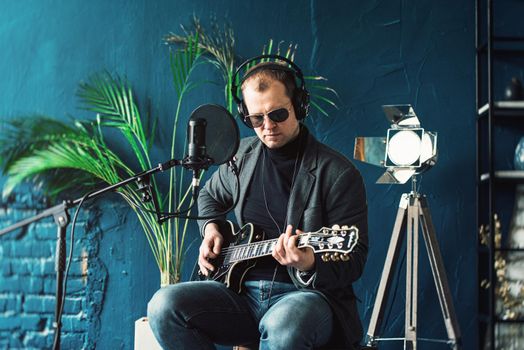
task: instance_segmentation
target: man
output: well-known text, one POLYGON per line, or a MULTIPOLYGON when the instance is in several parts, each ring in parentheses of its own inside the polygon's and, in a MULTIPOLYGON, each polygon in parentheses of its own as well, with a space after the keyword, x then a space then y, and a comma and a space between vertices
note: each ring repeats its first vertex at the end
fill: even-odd
MULTIPOLYGON (((266 62, 255 66, 245 75, 241 85, 244 100, 238 102, 246 124, 255 130, 256 136, 242 140, 236 158, 240 179, 239 190, 234 176, 225 165, 220 167, 202 190, 199 197, 199 215, 208 216, 222 212, 232 205, 239 191, 240 198, 234 212, 240 226, 250 221, 267 238, 279 238, 270 257, 258 258, 256 266, 245 273, 240 294, 219 282, 209 281, 182 283, 159 290, 148 305, 148 315, 153 331, 162 346, 167 349, 214 349, 214 343, 232 345, 259 343, 260 349, 308 349, 321 347, 343 349, 351 349, 360 341, 362 330, 351 284, 361 276, 367 256, 367 208, 364 185, 358 170, 343 156, 317 141, 300 122, 307 112, 307 95, 300 70, 292 64, 293 69, 278 62, 266 62), (297 249, 297 233, 315 231, 322 227, 333 225, 355 225, 359 230, 359 241, 347 261, 324 261, 309 248, 297 249), (296 84, 297 76, 302 80, 302 86, 296 84)), ((215 269, 212 262, 219 254, 228 238, 220 219, 200 223, 203 235, 198 261, 202 274, 207 275, 215 269)))

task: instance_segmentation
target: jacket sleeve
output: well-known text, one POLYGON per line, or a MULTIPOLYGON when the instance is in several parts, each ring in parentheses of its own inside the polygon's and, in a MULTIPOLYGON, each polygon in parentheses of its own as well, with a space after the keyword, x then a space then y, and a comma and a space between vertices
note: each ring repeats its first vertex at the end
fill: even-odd
POLYGON ((364 184, 361 175, 354 166, 350 166, 338 175, 327 191, 323 201, 323 210, 326 226, 339 225, 356 226, 359 231, 359 240, 349 257, 349 261, 332 261, 324 262, 321 258, 321 254, 315 254, 315 273, 312 283, 306 284, 302 281, 294 277, 296 273, 292 274, 295 283, 300 286, 310 288, 327 290, 348 287, 362 275, 368 252, 368 239, 367 204, 364 184))

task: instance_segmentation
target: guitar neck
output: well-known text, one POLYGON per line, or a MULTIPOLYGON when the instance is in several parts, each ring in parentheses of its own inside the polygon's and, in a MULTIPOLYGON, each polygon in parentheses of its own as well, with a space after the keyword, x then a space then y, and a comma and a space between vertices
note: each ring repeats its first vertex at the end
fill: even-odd
MULTIPOLYGON (((227 263, 232 263, 246 260, 266 256, 271 255, 279 239, 271 239, 258 242, 251 243, 228 247, 223 254, 225 255, 224 260, 227 263)), ((297 247, 300 248, 306 245, 301 239, 308 234, 299 234, 300 238, 297 247)))

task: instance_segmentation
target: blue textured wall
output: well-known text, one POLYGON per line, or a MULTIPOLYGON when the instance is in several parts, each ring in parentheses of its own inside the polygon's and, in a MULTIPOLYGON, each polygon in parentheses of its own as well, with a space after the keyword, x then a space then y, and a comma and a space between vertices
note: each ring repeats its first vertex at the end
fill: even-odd
MULTIPOLYGON (((77 84, 91 74, 105 69, 127 75, 142 101, 151 97, 154 112, 161 118, 161 130, 169 130, 175 102, 167 61, 167 49, 160 40, 167 32, 179 32, 179 24, 188 24, 193 13, 207 23, 210 15, 229 20, 236 32, 236 50, 243 58, 258 54, 269 38, 296 42, 299 47, 297 61, 307 73, 323 74, 340 96, 339 109, 329 118, 313 116, 308 123, 318 138, 351 157, 354 137, 358 135, 383 136, 388 125, 381 111, 381 104, 412 103, 425 128, 439 132, 440 159, 438 165, 424 176, 421 189, 428 194, 466 348, 476 349, 476 273, 474 87, 474 1, 398 1, 215 1, 53 1, 12 1, 3 2, 0 17, 0 92, 0 118, 8 119, 36 112, 63 118, 68 114, 87 116, 77 110, 74 95, 77 84)), ((92 230, 80 235, 78 252, 88 251, 89 274, 81 270, 73 278, 96 286, 72 293, 71 317, 87 318, 74 323, 79 336, 69 346, 76 349, 81 342, 85 348, 126 349, 132 348, 134 320, 145 314, 147 301, 159 284, 159 277, 145 239, 134 217, 113 198, 106 198, 98 209, 93 208, 85 218, 92 230)), ((23 237, 11 236, 0 240, 0 348, 7 344, 40 347, 42 343, 31 343, 33 337, 49 342, 50 336, 44 339, 51 315, 49 299, 53 292, 51 266, 53 227, 49 222, 33 226, 23 237), (30 251, 21 260, 15 247, 30 251), (20 340, 10 340, 14 334, 21 334, 20 340)), ((366 181, 369 202, 371 251, 365 274, 357 286, 362 318, 368 323, 400 195, 407 187, 374 185, 381 170, 364 164, 357 164, 366 181)), ((424 337, 446 337, 427 261, 421 254, 419 303, 420 335, 424 337)), ((404 294, 402 275, 384 335, 400 335, 404 322, 402 307, 404 294)), ((190 96, 182 112, 185 116, 200 103, 222 103, 222 89, 210 87, 190 96)), ((4 210, 12 201, 2 202, 2 224, 29 214, 26 208, 40 208, 41 200, 29 198, 12 213, 4 210)), ((157 162, 167 159, 168 133, 163 133, 157 146, 157 162)), ((434 348, 424 343, 422 349, 434 348)))

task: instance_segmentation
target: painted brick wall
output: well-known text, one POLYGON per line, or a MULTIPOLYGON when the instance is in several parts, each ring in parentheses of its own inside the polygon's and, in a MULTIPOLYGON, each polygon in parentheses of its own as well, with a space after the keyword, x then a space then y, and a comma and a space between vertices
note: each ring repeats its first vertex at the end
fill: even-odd
MULTIPOLYGON (((56 283, 55 266, 55 251, 57 230, 51 217, 0 237, 0 349, 40 349, 52 347, 54 331, 52 325, 54 321, 56 283)), ((99 320, 107 275, 106 270, 97 257, 99 231, 97 227, 98 216, 95 208, 80 214, 75 234, 74 258, 70 268, 67 289, 67 296, 64 308, 61 344, 63 349, 96 348, 92 340, 97 338, 100 329, 99 320)), ((43 198, 25 193, 23 196, 15 195, 0 203, 0 221, 4 226, 35 214, 45 206, 43 198)), ((67 237, 67 250, 70 245, 69 230, 67 237)))

